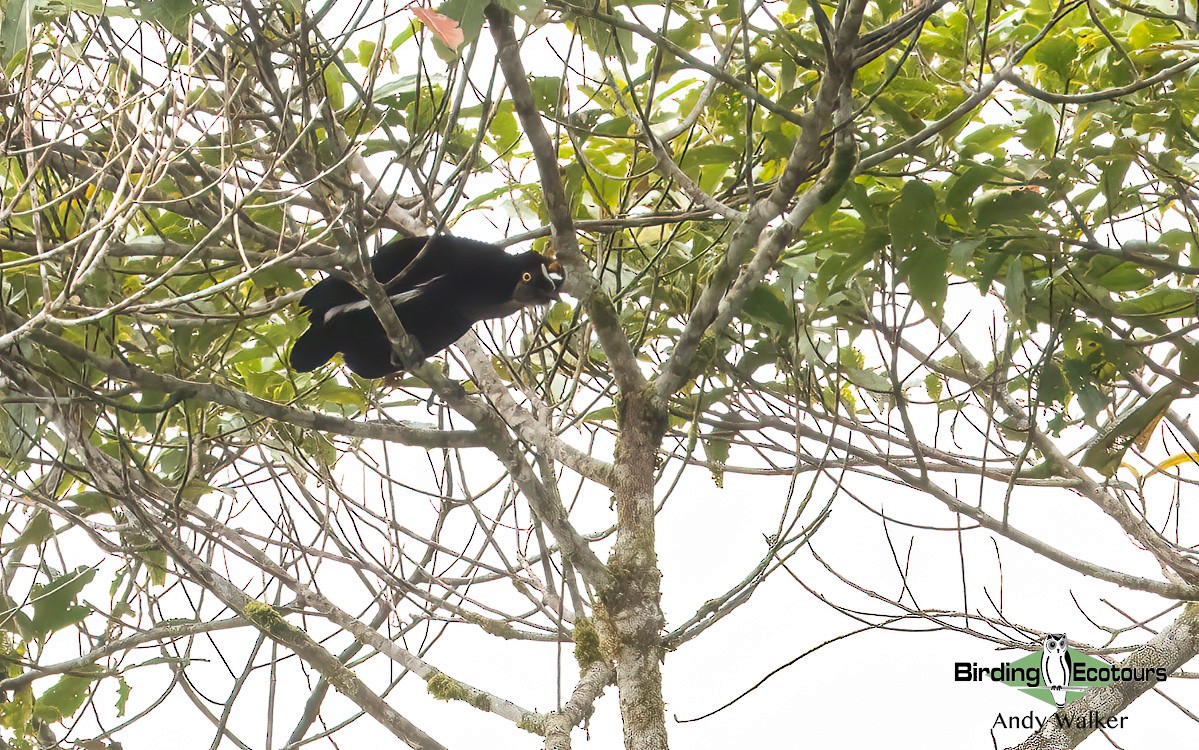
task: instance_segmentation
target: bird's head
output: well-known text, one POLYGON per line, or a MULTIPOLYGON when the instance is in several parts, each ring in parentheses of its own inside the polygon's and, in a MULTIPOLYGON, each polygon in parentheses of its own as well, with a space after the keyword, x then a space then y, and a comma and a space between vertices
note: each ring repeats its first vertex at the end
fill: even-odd
POLYGON ((565 277, 561 265, 555 260, 548 259, 536 252, 531 251, 518 256, 521 261, 521 273, 512 294, 512 300, 521 306, 546 304, 559 299, 559 293, 565 281, 565 277))

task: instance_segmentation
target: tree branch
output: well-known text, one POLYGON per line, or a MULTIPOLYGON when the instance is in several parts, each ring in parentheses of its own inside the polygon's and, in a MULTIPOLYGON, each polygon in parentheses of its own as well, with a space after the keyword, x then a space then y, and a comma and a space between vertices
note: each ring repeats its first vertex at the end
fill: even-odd
POLYGON ((590 316, 601 346, 610 363, 620 393, 631 393, 643 387, 645 381, 631 346, 620 325, 613 303, 600 288, 578 246, 570 205, 562 182, 556 148, 544 126, 525 72, 515 34, 512 15, 498 6, 492 4, 487 6, 486 15, 497 48, 499 64, 512 97, 513 105, 533 150, 558 257, 566 268, 569 282, 578 293, 590 316))
MULTIPOLYGON (((1100 722, 1115 717, 1141 695, 1155 687, 1156 681, 1118 681, 1108 685, 1087 690, 1083 697, 1050 716, 1038 731, 1009 750, 1064 750, 1075 747, 1093 733, 1097 728, 1092 720, 1097 713, 1100 722)), ((1176 620, 1119 664, 1121 668, 1145 669, 1164 668, 1169 674, 1173 673, 1199 654, 1199 604, 1189 603, 1176 620)))
MULTIPOLYGON (((33 340, 71 360, 84 363, 116 379, 137 384, 143 388, 161 391, 178 400, 186 398, 218 404, 299 427, 355 438, 373 439, 424 448, 460 448, 479 447, 485 444, 475 431, 438 430, 435 426, 411 422, 386 420, 360 421, 343 418, 264 400, 244 393, 213 384, 186 380, 167 375, 161 375, 137 366, 98 355, 45 330, 36 330, 31 333, 33 340)), ((0 320, 6 327, 21 324, 20 318, 9 311, 0 310, 0 320)))

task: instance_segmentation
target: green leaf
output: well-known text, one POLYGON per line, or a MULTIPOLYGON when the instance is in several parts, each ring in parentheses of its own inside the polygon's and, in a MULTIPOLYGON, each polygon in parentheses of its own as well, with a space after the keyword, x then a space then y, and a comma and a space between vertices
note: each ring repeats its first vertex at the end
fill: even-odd
POLYGON ((1063 365, 1063 371, 1072 390, 1079 400, 1079 404, 1083 408, 1084 418, 1087 422, 1093 424, 1096 416, 1107 407, 1108 399, 1095 385, 1094 377, 1087 363, 1077 358, 1068 358, 1063 365))
MULTIPOLYGON (((532 23, 543 9, 545 4, 544 0, 496 0, 497 4, 510 12, 514 13, 528 23, 532 23)), ((488 4, 488 0, 472 0, 484 7, 488 4)))
POLYGON ((1055 403, 1064 405, 1070 394, 1069 386, 1059 364, 1053 361, 1048 361, 1041 369, 1039 375, 1037 397, 1044 407, 1055 403))
POLYGON ((128 699, 131 692, 131 688, 123 677, 118 677, 118 696, 115 705, 118 718, 123 717, 125 713, 128 699))
POLYGON ((75 506, 70 509, 75 513, 82 516, 88 516, 98 513, 112 513, 112 501, 108 496, 96 491, 84 491, 65 498, 64 504, 68 501, 75 506))
POLYGON ((637 61, 637 52, 632 39, 632 33, 627 29, 618 27, 601 20, 567 14, 586 45, 598 54, 611 58, 621 57, 627 64, 637 61))
POLYGON ((947 209, 955 214, 966 208, 978 190, 984 185, 997 179, 1000 174, 999 170, 989 165, 968 162, 960 174, 946 183, 945 202, 947 209))
POLYGON ((779 288, 765 284, 756 287, 748 296, 742 310, 744 317, 753 322, 761 324, 773 329, 786 332, 793 329, 793 314, 791 306, 784 297, 783 293, 779 288))
POLYGON ((165 551, 161 549, 144 549, 137 552, 138 556, 146 565, 149 573, 151 585, 161 586, 165 584, 167 571, 167 556, 165 551))
POLYGON ((9 403, 0 405, 0 452, 6 454, 12 466, 18 466, 24 462, 33 446, 39 441, 44 433, 44 422, 40 417, 36 404, 28 403, 9 403))
POLYGON ((562 84, 562 78, 554 76, 533 77, 530 82, 530 88, 533 94, 539 111, 546 115, 557 115, 563 95, 562 84))
POLYGON ((1146 50, 1155 45, 1174 40, 1178 35, 1172 24, 1147 19, 1134 24, 1128 34, 1129 43, 1137 50, 1146 50))
POLYGON ((1196 314, 1196 303, 1199 298, 1199 292, 1193 289, 1174 288, 1167 285, 1160 285, 1149 292, 1136 298, 1117 302, 1112 309, 1116 314, 1125 317, 1148 316, 1155 319, 1163 318, 1192 316, 1196 314))
POLYGON ((1137 264, 1106 256, 1095 256, 1090 260, 1086 275, 1088 279, 1103 288, 1113 292, 1119 292, 1138 291, 1145 288, 1151 284, 1153 277, 1143 271, 1137 264))
POLYGON ((0 21, 0 60, 6 69, 9 62, 24 52, 27 47, 32 18, 33 6, 37 0, 9 0, 3 7, 3 17, 0 21))
POLYGON ((53 534, 53 527, 48 512, 39 509, 29 520, 16 539, 12 541, 10 549, 17 550, 32 545, 39 545, 53 534))
POLYGON ((932 187, 920 180, 912 180, 905 183, 888 216, 888 221, 893 244, 896 248, 904 250, 915 248, 935 231, 938 219, 936 194, 932 187))
POLYGON ((921 305, 925 312, 939 318, 947 295, 949 254, 943 246, 933 241, 924 241, 907 255, 901 266, 913 298, 921 305))
POLYGON ((943 392, 943 384, 941 376, 935 372, 930 372, 926 374, 924 381, 925 389, 930 400, 933 401, 939 401, 943 392))
POLYGON ((611 406, 606 406, 594 410, 588 413, 583 419, 590 423, 610 423, 615 421, 616 417, 616 408, 611 406))
POLYGON ((343 86, 345 82, 344 76, 336 64, 331 63, 324 68, 324 82, 329 103, 333 111, 338 111, 344 108, 345 104, 345 96, 343 86))
POLYGON ((883 95, 876 98, 876 103, 883 112, 890 117, 896 127, 906 135, 913 135, 923 130, 924 124, 919 118, 912 115, 904 105, 891 96, 883 95))
POLYGON ((1038 111, 1025 119, 1022 124, 1021 143, 1030 150, 1046 154, 1052 152, 1058 133, 1058 127, 1053 115, 1045 111, 1038 111))
MULTIPOLYGON (((488 125, 488 134, 492 137, 495 150, 501 154, 512 148, 519 142, 521 135, 519 124, 511 106, 505 106, 501 105, 498 109, 488 125)), ((497 195, 507 191, 511 187, 506 183, 500 192, 491 191, 497 195)))
POLYGON ((694 165, 703 166, 718 164, 731 165, 742 157, 742 149, 728 145, 716 144, 708 144, 687 149, 681 156, 679 160, 680 166, 686 167, 694 165))
POLYGON ((977 239, 973 240, 961 240, 953 242, 949 254, 949 269, 957 275, 964 275, 968 269, 970 261, 977 250, 985 244, 984 240, 977 239))
POLYGON ((60 576, 45 584, 32 586, 30 596, 33 606, 32 627, 35 637, 39 638, 61 629, 82 621, 91 611, 90 607, 76 604, 76 599, 86 585, 92 581, 96 572, 94 568, 79 567, 74 571, 60 576))
POLYGON ((997 151, 1001 145, 1005 143, 1013 137, 1013 129, 1008 125, 989 124, 983 125, 961 139, 963 146, 961 153, 962 158, 968 158, 977 154, 997 151))
POLYGON ((1062 79, 1069 77, 1071 67, 1078 54, 1078 45, 1073 38, 1066 36, 1055 36, 1044 40, 1034 48, 1034 59, 1054 72, 1062 79))
POLYGON ((200 10, 200 6, 193 0, 131 0, 131 4, 137 9, 143 19, 160 25, 177 38, 183 39, 187 38, 192 16, 200 10))
POLYGON ((976 221, 980 226, 1026 227, 1035 225, 1038 217, 1045 211, 1045 201, 1037 191, 1018 188, 986 191, 976 199, 974 204, 976 221))
POLYGON ((713 480, 718 487, 723 487, 723 470, 729 456, 730 448, 729 435, 722 433, 711 433, 703 436, 701 440, 707 460, 710 465, 710 469, 713 480))
MULTIPOLYGON (((97 678, 96 676, 73 675, 64 676, 37 699, 33 708, 34 716, 47 722, 58 722, 72 717, 82 706, 87 697, 91 687, 97 678)), ((91 667, 84 671, 100 672, 99 668, 91 667)))
POLYGON ((1016 257, 1011 261, 1005 283, 1004 296, 1009 315, 1014 319, 1018 319, 1024 316, 1027 298, 1027 289, 1021 257, 1016 257))
POLYGON ((1094 469, 1106 477, 1111 477, 1117 470, 1128 448, 1153 428, 1171 404, 1181 394, 1181 384, 1172 383, 1160 389, 1133 409, 1116 419, 1106 427, 1100 436, 1084 453, 1080 465, 1094 469))
MULTIPOLYGON (((373 101, 377 102, 389 97, 396 97, 396 103, 405 107, 415 96, 422 78, 415 75, 408 75, 386 82, 376 87, 373 93, 373 101)), ((432 83, 435 79, 423 79, 432 83)))
POLYGON ((842 346, 837 351, 837 361, 843 369, 863 369, 865 366, 865 356, 861 351, 852 346, 842 346))
POLYGON ((75 11, 95 15, 131 17, 131 14, 123 12, 122 8, 110 4, 106 5, 105 0, 54 0, 55 4, 61 4, 69 11, 75 11))
POLYGON ((31 688, 27 686, 14 691, 5 702, 0 702, 0 725, 15 731, 17 736, 12 743, 13 750, 27 750, 35 746, 28 742, 21 743, 16 741, 22 737, 29 734, 31 729, 29 725, 33 717, 33 705, 34 701, 31 688))
POLYGON ((859 387, 877 394, 893 394, 894 390, 892 382, 888 376, 874 370, 856 367, 845 367, 845 375, 850 382, 859 387))
POLYGON ((1199 346, 1190 342, 1185 341, 1178 344, 1181 353, 1179 367, 1179 376, 1183 379, 1192 382, 1199 382, 1199 346))
POLYGON ((360 66, 365 67, 369 66, 375 54, 377 47, 375 42, 368 40, 359 41, 357 54, 355 54, 347 50, 346 52, 350 57, 349 59, 357 61, 360 66))

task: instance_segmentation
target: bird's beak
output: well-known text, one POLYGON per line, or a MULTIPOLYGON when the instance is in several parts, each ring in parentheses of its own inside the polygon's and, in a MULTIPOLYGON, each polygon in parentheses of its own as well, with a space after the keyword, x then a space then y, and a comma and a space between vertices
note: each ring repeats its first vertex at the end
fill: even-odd
POLYGON ((553 285, 554 289, 553 296, 557 299, 559 291, 563 285, 565 280, 565 276, 561 265, 558 261, 554 260, 547 264, 544 268, 547 277, 553 285))

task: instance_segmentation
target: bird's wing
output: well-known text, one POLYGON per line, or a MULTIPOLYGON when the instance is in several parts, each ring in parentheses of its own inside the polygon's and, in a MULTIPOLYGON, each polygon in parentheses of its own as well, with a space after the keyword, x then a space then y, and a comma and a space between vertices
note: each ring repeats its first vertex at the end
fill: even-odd
MULTIPOLYGON (((390 294, 401 292, 443 276, 459 277, 496 265, 502 266, 505 260, 511 257, 500 248, 491 244, 465 238, 439 235, 429 238, 428 244, 415 252, 410 262, 401 268, 383 284, 390 294)), ((383 270, 392 270, 388 267, 383 270)))
POLYGON ((362 299, 362 297, 350 283, 342 279, 330 276, 317 283, 302 296, 299 302, 301 307, 310 311, 310 321, 317 323, 322 322, 328 311, 333 308, 362 299))
POLYGON ((419 255, 429 238, 420 237, 394 239, 382 246, 371 258, 371 265, 373 274, 378 281, 385 286, 408 267, 419 255))
POLYGON ((423 281, 410 288, 390 293, 389 297, 393 304, 398 307, 406 303, 419 299, 435 290, 443 288, 452 288, 452 283, 449 274, 441 274, 423 281))
POLYGON ((470 293, 458 285, 454 276, 440 276, 419 288, 402 293, 407 298, 396 302, 395 309, 407 332, 418 340, 426 356, 431 356, 446 348, 468 331, 477 318, 472 317, 464 302, 463 296, 470 293))
MULTIPOLYGON (((318 323, 333 315, 366 307, 362 296, 349 281, 330 276, 317 283, 302 296, 299 305, 313 313, 312 318, 318 323)), ((385 286, 417 258, 425 244, 427 238, 399 238, 388 243, 379 249, 371 259, 372 272, 376 279, 385 286)), ((422 279, 412 279, 419 284, 422 279)))
MULTIPOLYGON (((392 304, 397 307, 403 304, 417 299, 447 277, 443 275, 435 277, 410 289, 388 295, 392 304)), ((328 308, 324 314, 324 318, 327 322, 337 316, 360 310, 368 309, 370 305, 369 301, 360 296, 355 300, 328 308)))

